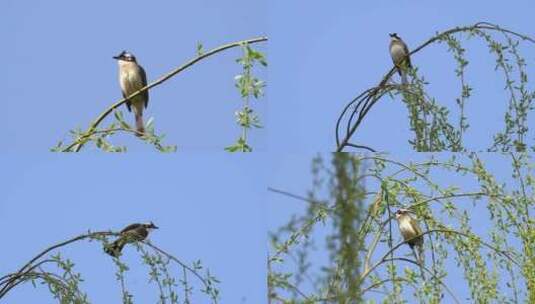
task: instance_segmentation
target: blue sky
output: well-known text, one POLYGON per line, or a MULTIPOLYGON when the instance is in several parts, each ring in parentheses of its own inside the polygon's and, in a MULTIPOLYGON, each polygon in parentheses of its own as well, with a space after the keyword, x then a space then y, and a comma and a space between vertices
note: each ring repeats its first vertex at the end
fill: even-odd
MULTIPOLYGON (((200 259, 221 281, 222 303, 262 303, 265 299, 265 261, 267 249, 266 231, 277 227, 288 220, 291 215, 302 210, 304 206, 302 202, 265 191, 269 186, 304 195, 311 185, 310 162, 316 153, 295 153, 243 156, 209 153, 186 153, 176 157, 167 155, 147 157, 142 154, 108 157, 95 155, 77 156, 3 154, 0 164, 3 168, 0 178, 5 190, 0 198, 0 229, 17 232, 4 235, 3 259, 11 262, 0 265, 0 274, 12 271, 50 245, 90 230, 119 230, 128 223, 151 220, 160 227, 149 239, 186 262, 200 259)), ((111 261, 95 243, 81 242, 67 248, 61 252, 73 260, 86 281, 83 286, 94 303, 119 296, 111 261)), ((138 302, 152 302, 155 298, 154 288, 146 288, 146 274, 143 267, 134 267, 128 281, 138 302)), ((13 291, 8 299, 9 303, 26 303, 49 298, 44 289, 35 289, 29 284, 13 291)), ((499 181, 510 182, 510 173, 507 158, 500 156, 488 154, 482 156, 499 181)), ((467 179, 453 178, 449 175, 435 175, 436 180, 445 185, 458 185, 473 191, 476 183, 467 179)), ((421 160, 426 158, 425 154, 414 155, 389 156, 398 160, 421 160)), ((126 247, 124 258, 133 265, 137 265, 132 248, 126 247)), ((481 218, 475 222, 478 232, 484 232, 487 221, 481 218)), ((462 281, 454 281, 449 284, 460 291, 467 291, 462 281)), ((316 258, 319 264, 325 259, 320 253, 316 258)))
MULTIPOLYGON (((265 196, 265 172, 260 158, 244 158, 233 155, 196 153, 170 158, 166 156, 148 158, 141 155, 107 158, 95 156, 69 157, 58 155, 43 155, 39 157, 16 158, 12 155, 2 154, 0 180, 4 190, 0 198, 0 231, 12 231, 3 235, 0 273, 5 274, 16 270, 47 247, 91 230, 120 230, 129 223, 151 221, 160 227, 149 237, 153 243, 185 262, 190 262, 200 259, 220 281, 221 303, 264 303, 266 292, 266 218, 262 200, 265 196)), ((62 255, 76 262, 75 270, 81 272, 85 281, 81 287, 88 293, 92 303, 120 303, 120 293, 112 261, 97 243, 80 242, 61 250, 62 255)), ((136 303, 156 303, 156 285, 147 286, 148 278, 146 266, 139 263, 133 248, 125 247, 123 256, 132 269, 127 279, 136 303)), ((14 289, 5 303, 53 303, 45 288, 34 289, 30 283, 14 289)), ((208 303, 205 298, 196 297, 194 303, 208 303)))
MULTIPOLYGON (((319 154, 296 153, 283 155, 272 160, 272 168, 269 180, 270 187, 306 197, 308 192, 312 188, 311 160, 319 154)), ((268 207, 268 229, 272 231, 288 222, 292 215, 302 215, 307 206, 305 202, 276 193, 271 192, 267 195, 268 207)), ((471 222, 473 232, 490 242, 488 233, 490 225, 485 198, 474 207, 469 199, 456 199, 452 202, 459 208, 465 208, 471 216, 471 222)), ((515 185, 511 177, 511 169, 509 156, 488 153, 479 155, 488 170, 495 176, 498 183, 506 183, 509 189, 515 185)), ((439 170, 431 173, 432 180, 443 187, 456 186, 463 192, 476 192, 480 191, 476 180, 469 176, 463 177, 456 174, 439 170)), ((450 254, 445 267, 448 273, 445 282, 461 302, 470 296, 463 273, 452 258, 454 254, 450 254)), ((315 240, 317 250, 312 252, 310 256, 312 262, 311 273, 319 272, 320 267, 328 261, 324 244, 322 240, 331 229, 329 225, 323 226, 318 222, 312 236, 315 240)), ((415 155, 385 155, 386 158, 407 163, 411 161, 425 161, 430 155, 420 153, 415 155)), ((366 179, 366 191, 377 191, 378 187, 377 182, 373 179, 366 179)), ((435 216, 448 224, 447 219, 439 212, 437 207, 431 204, 435 216)), ((401 256, 412 253, 406 245, 399 249, 396 255, 401 256)), ((386 252, 385 246, 380 244, 375 255, 376 260, 386 252)), ((327 168, 331 168, 329 154, 321 154, 327 168)), ((436 156, 440 160, 446 160, 451 157, 451 153, 442 153, 436 156)), ((382 299, 382 294, 368 293, 365 298, 382 299)), ((421 192, 429 194, 430 189, 422 187, 422 182, 415 185, 421 192)), ((310 294, 311 290, 309 285, 305 283, 301 289, 305 294, 310 294)), ((282 267, 283 271, 295 270, 290 258, 287 267, 282 267)), ((317 198, 321 199, 329 198, 325 187, 317 198)), ((401 242, 401 236, 395 231, 395 243, 401 242)), ((508 239, 509 243, 519 248, 519 243, 508 239)), ((399 270, 403 269, 408 264, 398 263, 399 270)), ((396 171, 400 168, 390 167, 386 172, 396 171)), ((452 302, 451 298, 446 294, 445 303, 452 302)), ((365 202, 366 207, 373 198, 369 198, 365 202)), ((406 295, 408 300, 412 299, 411 293, 406 295)), ((464 159, 463 163, 468 163, 464 157, 459 159, 464 159)), ((501 290, 508 292, 507 287, 501 290)), ((405 289, 412 291, 409 287, 405 289)))
MULTIPOLYGON (((395 31, 413 48, 439 31, 484 20, 533 36, 531 11, 535 8, 533 1, 517 0, 508 3, 454 0, 442 3, 377 1, 369 2, 339 2, 335 5, 324 1, 233 1, 231 5, 212 0, 190 1, 160 1, 156 4, 139 1, 95 1, 84 3, 6 0, 1 3, 0 30, 8 48, 0 48, 0 63, 5 69, 0 75, 0 83, 4 84, 4 117, 6 133, 0 149, 43 151, 68 138, 68 130, 78 127, 85 128, 103 109, 120 98, 116 63, 110 57, 125 49, 132 51, 147 71, 149 80, 153 80, 192 57, 199 40, 208 49, 227 42, 268 34, 271 41, 258 47, 268 54, 269 72, 259 70, 260 76, 268 81, 267 96, 255 105, 266 127, 251 134, 251 143, 259 151, 333 151, 335 121, 344 105, 361 91, 373 85, 392 66, 388 53, 389 33, 395 31), (129 22, 133 15, 142 22, 129 22)), ((234 122, 234 111, 241 105, 232 77, 241 70, 233 61, 241 52, 233 50, 205 61, 152 91, 146 117, 155 117, 156 129, 167 135, 166 143, 175 144, 182 150, 220 150, 237 138, 239 131, 234 122)), ((470 127, 466 138, 468 148, 477 150, 490 146, 492 134, 502 129, 506 100, 502 76, 494 73, 494 60, 480 41, 467 44, 469 64, 466 77, 475 89, 466 106, 470 127)), ((405 108, 400 102, 385 99, 373 108, 353 141, 385 151, 411 150, 407 142, 411 137, 405 108)), ((434 46, 413 57, 413 62, 431 83, 430 90, 442 105, 454 105, 459 86, 453 77, 453 60, 443 46, 434 46)), ((127 145, 130 150, 143 151, 152 149, 131 136, 117 136, 112 143, 127 145)), ((527 57, 528 73, 533 73, 533 58, 527 57)), ((530 45, 523 54, 532 54, 534 48, 530 45)))
MULTIPOLYGON (((535 1, 511 1, 506 4, 498 1, 377 1, 339 1, 335 3, 324 1, 292 1, 276 0, 270 2, 269 34, 271 38, 269 53, 271 65, 269 71, 271 85, 268 90, 270 101, 269 148, 275 150, 308 152, 333 151, 335 144, 334 133, 336 119, 346 103, 363 91, 375 85, 392 66, 388 50, 389 38, 388 33, 397 32, 411 48, 427 40, 436 32, 460 25, 472 24, 481 21, 492 22, 535 37, 532 12, 535 8, 535 1)), ((470 126, 466 139, 468 148, 478 150, 488 147, 492 141, 491 135, 503 128, 503 117, 507 100, 504 90, 503 76, 494 73, 494 60, 481 42, 471 42, 466 48, 470 63, 467 68, 467 78, 475 88, 466 108, 470 126)), ((352 142, 368 145, 378 150, 394 152, 407 151, 411 149, 406 140, 411 138, 406 110, 402 102, 385 99, 374 106, 352 142)), ((455 98, 459 93, 459 84, 454 78, 454 62, 445 45, 429 47, 413 57, 412 61, 431 83, 430 91, 442 105, 455 105, 455 98)), ((531 46, 523 51, 527 57, 528 73, 533 74, 535 61, 534 57, 535 47, 531 46)))
MULTIPOLYGON (((266 1, 234 1, 234 6, 218 1, 160 1, 156 3, 143 1, 94 1, 81 3, 63 0, 55 1, 21 1, 7 0, 0 3, 0 32, 6 47, 0 48, 0 64, 3 68, 0 77, 4 94, 4 139, 0 145, 0 150, 31 151, 46 151, 60 140, 68 140, 69 130, 79 127, 85 128, 107 107, 122 98, 117 79, 117 64, 111 57, 126 49, 135 54, 140 64, 145 68, 149 82, 156 79, 194 57, 198 41, 202 42, 206 50, 231 42, 267 35, 266 1)), ((234 113, 242 104, 239 93, 234 86, 234 76, 241 72, 241 67, 234 62, 241 54, 241 49, 235 48, 203 61, 150 91, 150 103, 144 118, 154 117, 157 132, 167 134, 166 143, 178 145, 179 149, 200 151, 207 150, 221 151, 239 136, 240 130, 235 123, 234 113)), ((146 151, 152 149, 132 136, 117 136, 112 143, 127 145, 129 150, 146 151)), ((253 132, 250 137, 252 146, 260 150, 265 148, 266 130, 260 129, 253 132)), ((263 119, 266 115, 266 98, 252 104, 263 119)), ((264 80, 267 74, 265 69, 260 69, 257 74, 264 80)), ((133 122, 133 114, 127 115, 123 107, 128 121, 133 122)), ((266 52, 266 43, 256 46, 266 52)))
MULTIPOLYGON (((361 91, 375 84, 392 65, 388 52, 389 32, 397 32, 412 48, 438 32, 455 26, 487 21, 533 36, 534 1, 516 0, 509 3, 455 0, 442 3, 419 1, 328 2, 324 1, 257 1, 237 0, 226 2, 212 0, 147 2, 138 0, 76 2, 63 0, 5 0, 0 2, 0 35, 7 47, 0 48, 0 81, 3 94, 3 137, 0 150, 14 153, 2 155, 0 179, 6 190, 0 201, 0 229, 17 227, 17 234, 6 235, 3 257, 13 263, 0 265, 0 273, 12 270, 46 246, 90 229, 119 229, 130 222, 151 219, 162 228, 151 237, 155 242, 187 261, 201 259, 221 280, 223 303, 261 303, 265 298, 265 217, 269 217, 269 229, 288 220, 289 216, 300 209, 299 203, 265 192, 268 185, 303 194, 310 186, 310 161, 317 151, 333 151, 335 121, 344 105, 361 91), (268 44, 255 45, 267 54, 269 68, 256 71, 268 84, 266 97, 253 104, 266 127, 252 132, 249 138, 255 150, 272 154, 241 157, 213 153, 234 142, 241 132, 235 123, 234 111, 242 106, 233 78, 242 70, 234 61, 242 54, 237 48, 203 61, 150 92, 150 103, 144 118, 154 117, 157 131, 167 134, 165 143, 177 145, 184 155, 164 156, 135 153, 127 157, 59 156, 44 154, 60 140, 69 140, 69 130, 79 127, 85 129, 96 116, 121 97, 117 79, 117 66, 112 57, 125 49, 134 53, 152 81, 195 56, 196 44, 202 42, 206 50, 229 42, 264 35, 271 37, 268 44), (39 151, 43 154, 16 154, 23 151, 39 151), (264 212, 263 200, 268 201, 269 213, 264 212), (31 225, 20 225, 21 218, 31 225)), ((501 129, 506 102, 502 77, 494 72, 494 60, 480 41, 468 43, 467 79, 476 87, 466 107, 471 128, 466 138, 468 148, 479 149, 490 146, 492 134, 501 129)), ((353 142, 389 151, 393 158, 405 160, 413 157, 408 141, 411 137, 405 108, 400 102, 385 99, 373 108, 353 142)), ((454 62, 443 46, 434 46, 415 56, 412 61, 431 83, 430 89, 443 105, 451 105, 458 94, 458 84, 453 78, 454 62)), ((88 279, 85 286, 96 303, 117 295, 109 262, 98 248, 85 243, 68 250, 88 279)), ((13 293, 9 303, 40 301, 46 293, 27 286, 13 293)), ((112 143, 127 146, 131 151, 142 152, 153 149, 131 136, 117 136, 112 143)), ((499 175, 507 179, 507 165, 489 156, 499 175)), ((142 289, 137 299, 153 299, 154 294, 142 289)), ((528 72, 533 75, 534 58, 527 57, 528 72)), ((144 284, 141 274, 134 283, 144 284)), ((535 54, 531 46, 523 54, 535 54)), ((128 121, 134 118, 123 108, 128 121)))

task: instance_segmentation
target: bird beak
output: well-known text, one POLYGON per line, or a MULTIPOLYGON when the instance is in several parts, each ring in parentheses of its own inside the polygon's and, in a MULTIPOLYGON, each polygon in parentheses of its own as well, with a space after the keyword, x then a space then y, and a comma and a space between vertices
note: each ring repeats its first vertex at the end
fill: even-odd
POLYGON ((120 56, 113 56, 112 58, 117 60, 120 59, 120 56))

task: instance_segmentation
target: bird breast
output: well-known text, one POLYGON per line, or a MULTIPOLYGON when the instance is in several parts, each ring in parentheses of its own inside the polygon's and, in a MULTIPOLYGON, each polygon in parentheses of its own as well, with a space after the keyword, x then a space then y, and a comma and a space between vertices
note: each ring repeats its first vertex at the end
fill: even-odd
POLYGON ((129 95, 135 92, 144 87, 143 81, 141 76, 141 72, 139 68, 136 63, 130 62, 119 62, 119 79, 122 91, 127 95, 129 95))
POLYGON ((417 234, 416 232, 410 223, 410 221, 408 220, 401 220, 399 223, 399 228, 402 235, 405 240, 410 239, 416 236, 417 234))
POLYGON ((395 63, 399 63, 403 60, 405 55, 406 55, 405 52, 404 48, 402 44, 398 42, 393 42, 390 47, 391 56, 395 63))

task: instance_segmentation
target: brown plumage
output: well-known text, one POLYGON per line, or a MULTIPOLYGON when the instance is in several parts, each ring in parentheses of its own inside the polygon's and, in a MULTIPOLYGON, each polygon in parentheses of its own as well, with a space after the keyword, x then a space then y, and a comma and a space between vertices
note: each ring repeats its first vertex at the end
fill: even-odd
MULTIPOLYGON (((422 235, 422 231, 416 220, 409 215, 409 211, 406 209, 399 209, 395 214, 395 216, 399 226, 400 232, 404 239, 408 244, 415 254, 418 253, 416 257, 420 266, 424 266, 424 251, 423 249, 424 239, 422 235), (416 247, 416 251, 413 249, 416 247)), ((423 270, 422 273, 423 276, 423 270)))
POLYGON ((393 62, 396 67, 398 72, 402 79, 403 85, 408 83, 406 75, 408 68, 412 68, 412 66, 409 54, 410 54, 407 46, 403 40, 395 33, 390 33, 391 40, 389 48, 390 52, 393 62))
MULTIPOLYGON (((134 55, 126 51, 124 51, 113 58, 118 61, 119 71, 119 81, 123 97, 126 98, 147 85, 146 73, 142 66, 138 64, 134 55)), ((145 131, 144 129, 143 116, 143 111, 148 105, 149 97, 148 90, 145 91, 126 101, 126 104, 128 111, 132 111, 132 105, 134 109, 137 136, 142 136, 145 131)))
POLYGON ((104 247, 104 251, 108 254, 114 257, 117 257, 121 255, 123 247, 127 244, 144 240, 148 235, 151 229, 159 229, 152 222, 144 224, 136 223, 129 225, 120 231, 120 236, 112 243, 104 247))

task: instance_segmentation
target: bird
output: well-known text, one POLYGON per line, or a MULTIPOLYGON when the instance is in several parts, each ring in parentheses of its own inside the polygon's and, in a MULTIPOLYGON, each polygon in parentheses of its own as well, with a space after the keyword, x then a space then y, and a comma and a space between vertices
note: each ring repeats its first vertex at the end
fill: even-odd
POLYGON ((147 223, 137 223, 131 224, 124 228, 120 233, 119 237, 112 243, 104 246, 104 251, 113 257, 118 257, 122 254, 122 250, 125 245, 129 243, 132 243, 144 240, 153 229, 159 229, 151 222, 147 223))
MULTIPOLYGON (((142 66, 138 64, 135 56, 131 53, 127 51, 123 51, 118 55, 112 57, 117 60, 119 69, 119 82, 123 97, 126 98, 147 85, 146 73, 142 66)), ((132 105, 134 109, 136 128, 136 135, 141 137, 145 131, 143 120, 143 110, 147 107, 149 99, 148 89, 134 97, 130 100, 126 100, 126 104, 129 112, 131 112, 132 105)))
POLYGON ((407 46, 403 40, 395 33, 390 33, 391 40, 389 48, 390 52, 393 62, 397 69, 400 76, 401 76, 402 84, 408 84, 407 77, 407 72, 408 68, 412 68, 410 58, 410 54, 407 46))
POLYGON ((409 210, 403 208, 396 211, 395 217, 398 222, 400 232, 404 239, 408 244, 415 255, 417 254, 413 247, 417 247, 418 254, 416 257, 421 267, 424 263, 424 256, 423 247, 424 239, 422 235, 422 231, 417 222, 414 218, 409 215, 409 210))

